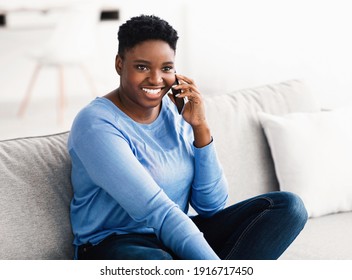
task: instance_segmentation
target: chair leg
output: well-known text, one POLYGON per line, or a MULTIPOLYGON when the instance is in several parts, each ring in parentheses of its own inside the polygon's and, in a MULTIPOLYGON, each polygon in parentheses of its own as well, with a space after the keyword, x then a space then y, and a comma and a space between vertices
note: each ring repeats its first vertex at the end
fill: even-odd
POLYGON ((91 75, 90 72, 85 65, 81 64, 79 65, 82 72, 86 78, 86 80, 87 80, 92 92, 92 96, 95 97, 97 96, 97 91, 95 86, 91 75))
POLYGON ((23 100, 22 101, 19 108, 17 115, 21 118, 24 114, 25 110, 28 105, 32 92, 35 82, 42 67, 42 65, 38 64, 37 65, 32 75, 30 82, 23 100))
POLYGON ((64 79, 64 67, 63 65, 59 65, 58 67, 59 79, 59 101, 58 116, 58 120, 59 124, 62 124, 64 119, 64 115, 65 103, 66 102, 65 98, 64 79))

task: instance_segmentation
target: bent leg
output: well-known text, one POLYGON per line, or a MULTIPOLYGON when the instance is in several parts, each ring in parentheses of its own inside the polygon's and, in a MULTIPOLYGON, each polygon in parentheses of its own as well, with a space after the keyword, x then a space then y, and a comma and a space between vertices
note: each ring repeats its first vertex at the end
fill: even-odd
POLYGON ((203 218, 199 216, 194 217, 193 220, 198 227, 203 233, 208 242, 221 259, 277 259, 289 246, 302 230, 307 220, 307 213, 302 201, 297 195, 287 192, 273 192, 254 197, 241 202, 227 208, 221 211, 209 218, 203 218))
POLYGON ((155 235, 137 234, 128 234, 124 235, 113 235, 108 237, 98 244, 96 245, 83 245, 78 248, 78 259, 93 260, 171 260, 174 258, 171 254, 160 242, 155 235))

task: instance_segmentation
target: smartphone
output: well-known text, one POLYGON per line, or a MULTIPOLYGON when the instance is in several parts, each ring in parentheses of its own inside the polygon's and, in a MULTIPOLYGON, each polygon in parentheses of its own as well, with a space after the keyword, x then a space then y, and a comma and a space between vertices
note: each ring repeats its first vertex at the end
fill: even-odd
MULTIPOLYGON (((185 102, 184 98, 180 98, 175 96, 181 93, 181 91, 182 90, 178 89, 171 88, 173 96, 174 96, 175 101, 177 109, 179 114, 182 114, 185 103, 185 102)), ((179 80, 178 82, 177 76, 174 85, 179 85, 179 80)))

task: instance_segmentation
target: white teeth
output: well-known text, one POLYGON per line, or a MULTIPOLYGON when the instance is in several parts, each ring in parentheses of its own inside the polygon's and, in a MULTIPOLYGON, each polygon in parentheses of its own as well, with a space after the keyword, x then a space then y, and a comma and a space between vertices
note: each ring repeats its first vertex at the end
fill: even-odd
POLYGON ((141 89, 149 94, 155 95, 159 93, 161 90, 162 89, 151 89, 143 88, 141 89))

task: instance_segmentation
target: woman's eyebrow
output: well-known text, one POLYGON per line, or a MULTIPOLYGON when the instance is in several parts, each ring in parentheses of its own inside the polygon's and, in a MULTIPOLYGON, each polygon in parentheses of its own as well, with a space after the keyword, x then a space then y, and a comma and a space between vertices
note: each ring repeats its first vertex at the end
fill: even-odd
MULTIPOLYGON (((148 65, 153 64, 151 62, 146 60, 141 59, 137 59, 133 61, 135 63, 148 64, 148 65)), ((172 61, 165 61, 167 62, 163 62, 162 65, 174 65, 174 62, 172 61)))
POLYGON ((132 62, 136 63, 151 64, 151 62, 145 60, 139 59, 137 59, 132 62))
POLYGON ((166 61, 168 62, 164 62, 163 65, 168 65, 172 64, 173 66, 174 62, 172 61, 166 61))

